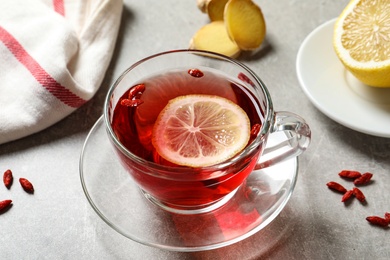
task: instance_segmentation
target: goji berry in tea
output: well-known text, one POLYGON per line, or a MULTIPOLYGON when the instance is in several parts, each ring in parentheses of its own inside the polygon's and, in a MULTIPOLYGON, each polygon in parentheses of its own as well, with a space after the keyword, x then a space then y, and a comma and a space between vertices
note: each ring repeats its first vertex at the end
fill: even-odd
POLYGON ((356 171, 346 170, 344 170, 340 172, 339 175, 341 177, 352 179, 357 179, 355 178, 361 177, 362 174, 360 172, 356 171))
POLYGON ((121 101, 121 105, 131 107, 136 107, 142 104, 145 101, 143 101, 139 99, 129 100, 131 99, 122 99, 121 101))
POLYGON ((250 138, 249 143, 253 141, 258 135, 261 129, 261 125, 259 124, 254 124, 251 129, 250 134, 250 138))
POLYGON ((238 75, 238 79, 242 80, 242 81, 247 83, 254 87, 255 85, 249 78, 249 77, 244 74, 240 72, 238 75))
POLYGON ((385 219, 378 216, 368 216, 370 217, 366 217, 366 220, 370 223, 374 225, 382 226, 383 227, 387 227, 389 224, 389 222, 385 219))
POLYGON ((5 171, 3 175, 3 182, 5 186, 6 186, 9 190, 12 184, 13 180, 13 178, 12 171, 8 169, 8 170, 5 171))
POLYGON ((353 190, 353 194, 359 201, 364 202, 365 200, 365 196, 362 191, 358 188, 354 187, 353 190))
POLYGON ((332 182, 329 182, 325 185, 329 186, 327 187, 333 190, 338 191, 342 193, 346 193, 347 191, 347 189, 340 184, 336 182, 330 181, 332 182))
POLYGON ((353 190, 348 190, 343 196, 341 200, 343 202, 347 201, 348 200, 352 197, 353 193, 353 190))
POLYGON ((199 78, 204 76, 204 74, 201 70, 197 69, 189 69, 188 72, 188 74, 194 77, 199 78))
POLYGON ((137 85, 136 85, 129 90, 128 99, 132 100, 135 99, 139 99, 145 90, 145 84, 139 84, 137 85))
POLYGON ((367 172, 363 174, 358 178, 354 180, 354 184, 357 185, 363 185, 368 183, 371 179, 373 175, 372 173, 367 172))
POLYGON ((29 193, 33 193, 34 191, 34 190, 33 186, 31 182, 24 178, 20 178, 19 181, 22 187, 25 191, 29 193))
POLYGON ((2 200, 4 201, 0 201, 0 212, 6 209, 8 209, 9 206, 12 202, 12 200, 2 200))

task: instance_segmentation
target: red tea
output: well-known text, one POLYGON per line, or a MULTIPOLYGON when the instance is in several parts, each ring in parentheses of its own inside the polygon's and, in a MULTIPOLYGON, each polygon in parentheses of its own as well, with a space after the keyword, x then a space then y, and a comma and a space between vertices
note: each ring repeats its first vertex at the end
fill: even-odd
MULTIPOLYGON (((242 80, 249 80, 243 75, 237 75, 238 80, 234 82, 216 73, 206 70, 201 71, 196 69, 184 70, 173 71, 151 77, 131 86, 122 96, 114 109, 112 121, 112 128, 118 140, 132 153, 148 161, 166 166, 179 167, 181 172, 184 167, 172 164, 159 156, 152 144, 152 132, 154 124, 159 114, 171 99, 184 95, 197 94, 217 95, 230 100, 242 107, 247 114, 252 127, 261 125, 262 111, 256 103, 256 98, 242 85, 237 81, 242 80), (137 96, 133 106, 126 104, 130 94, 130 98, 137 96)), ((193 176, 194 168, 188 168, 192 170, 191 177, 182 172, 182 177, 178 176, 174 168, 169 172, 157 172, 153 175, 148 173, 148 167, 137 165, 119 152, 124 164, 143 189, 161 201, 172 206, 179 205, 195 206, 209 204, 223 197, 239 186, 250 173, 257 162, 257 158, 262 148, 260 146, 253 156, 219 173, 217 178, 215 172, 208 172, 204 169, 196 172, 197 176, 193 176)))

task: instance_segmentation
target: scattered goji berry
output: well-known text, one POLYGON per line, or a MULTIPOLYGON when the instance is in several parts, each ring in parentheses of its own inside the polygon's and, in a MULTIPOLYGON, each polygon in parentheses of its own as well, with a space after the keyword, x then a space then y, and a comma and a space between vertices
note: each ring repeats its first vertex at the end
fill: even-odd
POLYGON ((199 78, 204 76, 204 74, 201 70, 197 69, 189 69, 188 72, 188 74, 194 77, 199 78))
MULTIPOLYGON (((355 187, 351 190, 347 190, 340 184, 336 182, 327 182, 327 186, 331 189, 344 193, 342 197, 341 201, 344 202, 348 200, 353 196, 357 198, 361 202, 365 202, 366 199, 364 194, 359 188, 355 187)), ((369 183, 374 174, 367 172, 363 174, 357 171, 347 170, 342 170, 339 174, 339 176, 345 178, 354 179, 354 185, 363 185, 369 183)), ((387 228, 390 224, 390 212, 385 212, 384 217, 374 216, 369 216, 365 219, 371 224, 381 226, 387 228)))
POLYGON ((13 180, 13 178, 12 171, 8 169, 8 170, 5 171, 3 175, 3 182, 5 186, 6 186, 9 190, 12 184, 13 180))
POLYGON ((4 211, 4 210, 8 209, 9 206, 12 202, 12 200, 2 200, 4 201, 0 201, 0 212, 4 211))
POLYGON ((390 225, 390 213, 388 212, 385 213, 385 218, 389 223, 390 225))
POLYGON ((374 225, 382 226, 383 227, 388 227, 389 223, 387 220, 378 216, 368 216, 370 217, 366 217, 366 220, 370 223, 374 225))
POLYGON ((364 202, 365 200, 365 196, 362 191, 358 188, 354 187, 353 190, 353 194, 360 202, 364 202))
POLYGON ((367 172, 363 174, 358 178, 354 180, 354 184, 357 185, 363 185, 368 183, 371 179, 373 175, 372 173, 367 172))
POLYGON ((343 202, 347 201, 348 200, 352 197, 353 193, 353 190, 348 190, 343 196, 341 200, 343 202))
POLYGON ((341 177, 352 179, 355 179, 361 176, 363 174, 359 173, 361 172, 348 170, 344 170, 340 172, 339 175, 341 177))
POLYGON ((34 190, 33 186, 31 182, 24 178, 20 178, 19 181, 22 187, 25 191, 29 193, 33 193, 34 191, 34 190))
POLYGON ((330 181, 332 182, 329 182, 325 185, 329 186, 327 187, 333 190, 338 191, 342 193, 346 193, 347 191, 347 189, 340 184, 336 182, 330 181))

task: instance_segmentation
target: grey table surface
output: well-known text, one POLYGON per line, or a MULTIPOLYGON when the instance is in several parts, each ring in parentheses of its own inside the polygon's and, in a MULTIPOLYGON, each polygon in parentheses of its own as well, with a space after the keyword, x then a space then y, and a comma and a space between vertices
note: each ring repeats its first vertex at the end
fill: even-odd
MULTIPOLYGON (((209 251, 191 253, 171 252, 139 244, 117 233, 98 217, 87 201, 80 184, 79 169, 79 157, 85 139, 90 129, 102 113, 103 101, 110 84, 131 64, 144 57, 161 51, 186 48, 192 35, 202 26, 208 22, 208 18, 197 9, 195 0, 179 1, 128 1, 124 3, 121 28, 114 55, 104 81, 95 97, 81 108, 57 124, 39 133, 0 146, 0 169, 10 168, 15 172, 33 181, 36 191, 33 196, 14 189, 12 196, 15 205, 6 213, 0 215, 0 259, 7 259, 390 259, 390 230, 369 225, 364 218, 369 215, 380 215, 390 210, 390 139, 366 135, 347 128, 331 120, 313 106, 300 87, 297 79, 295 62, 299 46, 308 34, 319 25, 339 15, 349 0, 294 1, 290 0, 267 1, 263 0, 256 1, 262 8, 267 24, 267 37, 259 51, 242 55, 239 59, 259 74, 267 85, 272 96, 276 110, 285 110, 297 113, 306 119, 312 130, 312 142, 310 147, 299 159, 299 178, 290 201, 278 217, 265 228, 252 236, 234 245, 209 251), (363 205, 356 201, 346 205, 340 202, 340 195, 328 190, 325 183, 334 180, 344 183, 336 174, 343 169, 351 169, 374 172, 374 182, 364 188, 368 203, 363 205)), ((0 197, 9 197, 6 189, 0 189, 0 197)))

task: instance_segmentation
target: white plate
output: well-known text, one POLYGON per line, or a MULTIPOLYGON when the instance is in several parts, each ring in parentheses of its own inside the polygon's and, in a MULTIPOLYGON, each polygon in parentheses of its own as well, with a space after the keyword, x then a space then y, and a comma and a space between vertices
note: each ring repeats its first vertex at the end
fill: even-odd
POLYGON ((311 101, 319 110, 332 119, 345 126, 360 132, 376 136, 385 137, 390 137, 390 88, 375 88, 367 86, 360 82, 351 74, 347 71, 339 60, 334 51, 332 42, 333 34, 333 29, 336 18, 323 24, 310 33, 303 42, 298 52, 296 65, 298 78, 302 88, 311 101))

